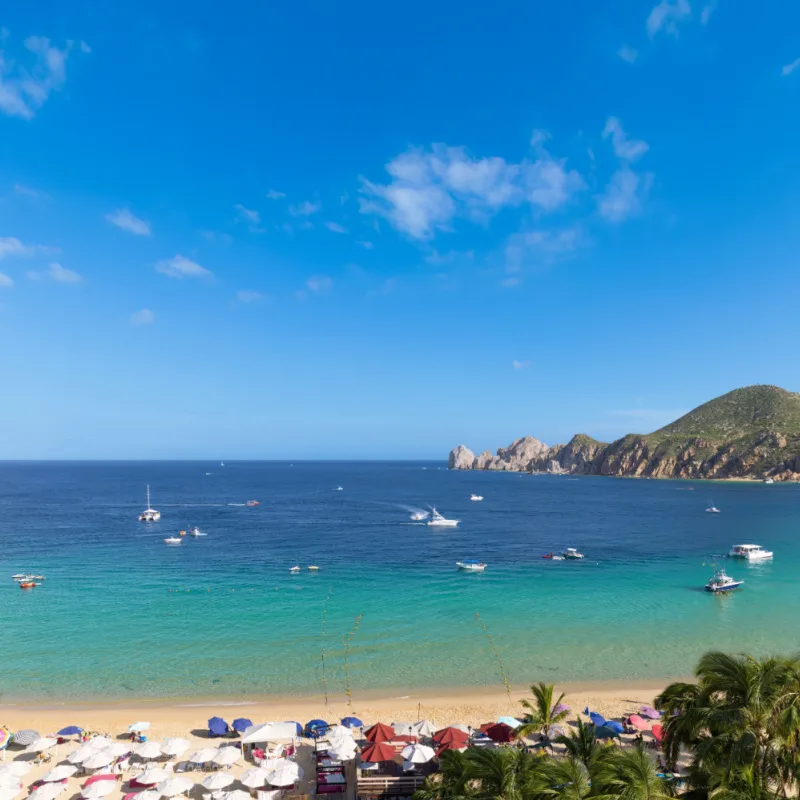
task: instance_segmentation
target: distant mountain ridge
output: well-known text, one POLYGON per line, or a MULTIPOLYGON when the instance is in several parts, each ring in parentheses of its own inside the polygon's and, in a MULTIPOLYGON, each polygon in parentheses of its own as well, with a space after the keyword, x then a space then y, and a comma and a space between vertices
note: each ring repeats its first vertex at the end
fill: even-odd
POLYGON ((516 440, 495 455, 488 451, 477 456, 462 444, 450 452, 449 467, 453 469, 473 469, 668 478, 741 478, 785 480, 800 480, 800 395, 771 385, 756 385, 737 389, 703 404, 677 420, 650 434, 630 434, 611 443, 600 442, 584 434, 577 434, 567 443, 550 447, 530 435, 516 440))

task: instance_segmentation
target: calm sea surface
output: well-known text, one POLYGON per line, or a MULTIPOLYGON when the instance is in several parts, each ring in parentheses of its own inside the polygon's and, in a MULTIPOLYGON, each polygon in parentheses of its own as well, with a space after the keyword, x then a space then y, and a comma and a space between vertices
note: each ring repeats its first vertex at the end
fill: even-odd
POLYGON ((322 648, 326 687, 331 695, 345 693, 343 638, 347 640, 351 691, 502 685, 498 665, 480 622, 489 627, 510 682, 653 679, 690 675, 694 660, 709 647, 758 653, 800 651, 800 485, 650 481, 451 472, 434 463, 236 463, 158 462, 150 463, 0 464, 0 704, 22 699, 59 700, 322 693, 322 648), (739 594, 718 598, 702 591, 713 557, 738 542, 757 542, 776 551, 774 563, 754 566, 727 560, 728 573, 747 582, 739 594), (463 521, 457 529, 439 530, 412 523, 404 507, 430 504, 463 521), (147 482, 163 520, 151 526, 137 522, 147 482), (47 575, 44 587, 22 592, 9 576, 29 569, 47 575), (541 554, 574 545, 587 555, 585 562, 548 562, 541 554), (161 539, 196 524, 209 535, 169 548, 161 539), (490 564, 484 575, 458 573, 455 560, 478 557, 490 564), (288 574, 294 564, 320 566, 319 573, 288 574), (703 513, 710 499, 723 511, 719 516, 703 513), (262 501, 258 509, 243 507, 248 498, 262 501), (472 491, 486 496, 482 503, 469 502, 472 491))

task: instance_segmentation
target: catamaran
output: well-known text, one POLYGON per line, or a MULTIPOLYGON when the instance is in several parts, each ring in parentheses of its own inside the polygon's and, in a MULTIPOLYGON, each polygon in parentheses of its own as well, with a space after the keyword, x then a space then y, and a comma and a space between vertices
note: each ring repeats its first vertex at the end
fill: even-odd
POLYGON ((150 498, 149 485, 147 485, 146 493, 147 501, 147 508, 139 516, 139 521, 144 522, 155 522, 160 520, 161 518, 160 512, 151 508, 150 503, 150 498))
POLYGON ((448 527, 455 527, 459 524, 460 520, 448 519, 439 513, 433 506, 431 509, 431 518, 427 523, 428 526, 448 527))
POLYGON ((740 558, 745 559, 750 562, 767 560, 773 558, 773 552, 766 550, 759 545, 751 544, 741 544, 733 546, 729 552, 729 557, 740 558))

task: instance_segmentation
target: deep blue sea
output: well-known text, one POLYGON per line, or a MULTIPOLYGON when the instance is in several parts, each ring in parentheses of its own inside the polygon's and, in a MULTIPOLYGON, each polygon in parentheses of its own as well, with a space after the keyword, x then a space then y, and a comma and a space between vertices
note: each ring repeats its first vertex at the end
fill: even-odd
POLYGON ((689 675, 698 656, 708 648, 759 653, 800 651, 800 486, 558 477, 449 471, 434 462, 240 462, 32 463, 0 463, 0 701, 259 696, 274 694, 344 694, 347 676, 353 692, 470 686, 501 686, 500 668, 481 623, 487 625, 510 683, 661 679, 689 675), (776 552, 775 562, 757 566, 726 560, 728 573, 747 582, 740 592, 720 598, 701 591, 715 558, 738 542, 763 544, 776 552), (429 504, 462 521, 457 529, 433 529, 410 521, 406 507, 429 504), (549 562, 541 554, 574 545, 587 555, 584 562, 549 562), (46 574, 44 586, 22 592, 10 577, 21 570, 46 574), (138 522, 148 482, 162 521, 151 525, 138 522), (209 535, 169 548, 161 540, 195 524, 209 535), (480 558, 490 565, 484 574, 463 574, 454 565, 460 558, 480 558), (719 516, 703 513, 710 499, 723 511, 719 516), (470 502, 470 492, 483 494, 483 503, 470 502), (243 506, 248 499, 261 500, 256 510, 243 506), (295 563, 305 569, 297 576, 288 573, 295 563), (348 644, 348 677, 344 668, 345 640, 348 644))

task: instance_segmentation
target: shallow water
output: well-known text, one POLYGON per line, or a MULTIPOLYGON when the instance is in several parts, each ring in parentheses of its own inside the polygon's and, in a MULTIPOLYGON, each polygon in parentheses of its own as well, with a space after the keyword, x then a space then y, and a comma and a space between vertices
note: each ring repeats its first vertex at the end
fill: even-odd
POLYGON ((23 699, 53 700, 320 693, 343 694, 348 676, 352 692, 458 686, 501 686, 500 666, 481 624, 488 627, 509 682, 662 679, 690 674, 696 658, 709 647, 760 653, 799 650, 800 486, 554 477, 452 472, 432 463, 257 463, 139 462, 90 464, 0 464, 0 584, 2 703, 23 699), (717 598, 700 590, 712 571, 712 553, 725 553, 734 542, 757 542, 777 552, 775 562, 756 566, 726 561, 727 572, 747 582, 738 594, 717 598), (401 505, 429 504, 463 521, 458 529, 438 530, 411 523, 401 505), (147 481, 163 520, 151 526, 137 522, 147 481), (44 572, 48 579, 41 588, 22 592, 9 577, 26 569, 44 572), (540 555, 572 545, 586 554, 585 562, 549 562, 540 555), (161 539, 196 524, 209 535, 168 548, 161 539), (490 565, 484 574, 459 574, 455 560, 478 557, 490 565), (292 565, 319 564, 320 572, 289 576, 292 565), (717 515, 703 513, 710 498, 723 512, 717 515), (256 510, 242 506, 248 498, 262 501, 256 510), (343 640, 350 636, 346 677, 343 640), (472 491, 486 496, 482 503, 469 502, 472 491))

